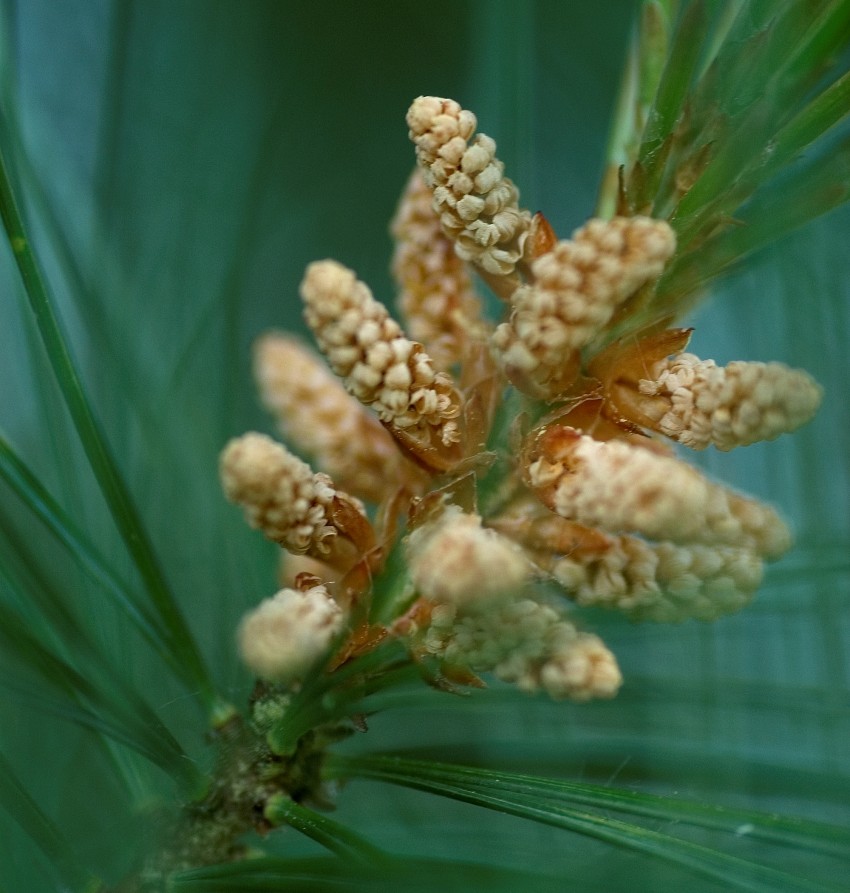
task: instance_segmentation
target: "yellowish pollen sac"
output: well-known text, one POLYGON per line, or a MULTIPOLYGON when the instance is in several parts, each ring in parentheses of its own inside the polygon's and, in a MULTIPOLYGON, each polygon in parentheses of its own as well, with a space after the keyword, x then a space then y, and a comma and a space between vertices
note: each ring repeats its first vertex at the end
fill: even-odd
POLYGON ((391 437, 374 416, 347 393, 341 384, 319 357, 292 337, 276 333, 267 333, 254 344, 254 371, 263 404, 274 416, 285 439, 301 452, 310 455, 320 470, 331 476, 341 488, 366 501, 378 502, 391 492, 399 479, 399 454, 391 437))
POLYGON ((624 441, 600 442, 571 428, 554 425, 539 438, 537 456, 532 458, 526 473, 528 483, 544 504, 561 517, 611 533, 635 532, 651 539, 714 545, 733 545, 751 549, 767 558, 776 558, 790 546, 790 533, 772 508, 729 491, 709 481, 695 469, 676 459, 624 441))
POLYGON ((793 545, 793 540, 789 529, 781 517, 773 507, 756 500, 727 490, 729 510, 735 521, 743 532, 742 543, 747 544, 768 561, 774 561, 782 557, 793 545))
POLYGON ((670 542, 650 543, 629 535, 612 538, 605 550, 577 551, 553 561, 551 568, 553 576, 579 605, 617 609, 635 620, 675 623, 692 618, 707 621, 738 611, 748 603, 761 583, 763 575, 763 560, 752 550, 732 546, 678 545, 670 542))
POLYGON ((655 400, 647 401, 646 412, 656 419, 656 430, 693 449, 703 449, 712 445, 723 451, 774 438, 797 429, 813 417, 822 400, 822 389, 807 372, 776 363, 736 361, 721 367, 712 360, 703 360, 692 354, 684 353, 658 363, 652 371, 652 377, 639 381, 639 393, 655 400))
POLYGON ((592 220, 574 233, 572 240, 562 241, 532 263, 533 284, 518 288, 511 300, 513 308, 509 321, 500 325, 494 334, 492 344, 497 359, 516 386, 537 398, 554 399, 572 384, 578 371, 579 352, 602 332, 619 306, 642 286, 657 279, 675 250, 675 236, 667 222, 644 217, 617 217, 610 220, 592 220))
POLYGON ((437 368, 444 371, 463 358, 468 339, 479 332, 481 307, 465 265, 455 253, 452 242, 443 234, 438 216, 433 210, 431 193, 417 168, 409 179, 391 227, 396 246, 392 264, 393 275, 400 288, 399 303, 410 337, 422 343, 437 368))
POLYGON ((239 627, 237 637, 240 654, 247 667, 259 677, 268 681, 286 685, 297 683, 328 650, 333 640, 341 631, 344 621, 343 611, 330 596, 322 584, 303 591, 283 589, 246 614, 239 627))
POLYGON ((395 437, 403 437, 406 444, 421 444, 419 459, 439 464, 461 438, 460 424, 462 399, 448 374, 438 371, 420 343, 408 340, 383 305, 374 299, 368 287, 357 279, 352 271, 331 259, 309 264, 301 288, 305 306, 304 315, 333 371, 343 379, 346 390, 362 403, 371 407, 395 437))
POLYGON ((581 702, 596 699, 610 699, 616 695, 623 681, 622 674, 613 654, 599 637, 593 634, 578 632, 575 637, 568 640, 562 648, 555 650, 539 669, 540 687, 555 700, 566 699, 581 702))
POLYGON ((621 685, 622 677, 615 658, 597 636, 579 631, 558 609, 530 598, 496 601, 489 610, 464 614, 452 605, 437 606, 432 613, 431 625, 424 635, 425 649, 451 666, 467 667, 475 672, 490 672, 498 678, 528 692, 544 691, 554 699, 567 698, 578 701, 613 697, 621 685))
POLYGON ((335 499, 343 500, 363 515, 363 522, 367 523, 360 507, 347 495, 336 490, 331 479, 325 474, 314 474, 306 464, 270 438, 260 433, 249 433, 229 441, 222 453, 220 461, 220 475, 225 495, 229 500, 242 506, 249 524, 260 531, 268 538, 294 553, 307 554, 319 559, 332 560, 339 531, 329 517, 335 499))
POLYGON ((498 276, 511 275, 521 257, 531 224, 531 215, 518 207, 519 192, 513 182, 503 175, 504 165, 496 156, 496 142, 482 133, 472 138, 477 122, 474 114, 450 99, 422 96, 414 101, 407 114, 410 138, 415 143, 417 156, 425 182, 433 193, 433 207, 439 218, 444 233, 454 244, 458 257, 475 264, 487 273, 498 276))
POLYGON ((458 506, 448 506, 437 519, 414 530, 408 538, 407 551, 411 579, 419 594, 433 603, 448 603, 464 610, 485 609, 494 599, 518 595, 527 581, 531 568, 522 548, 494 531, 482 526, 482 519, 477 515, 464 513, 458 506))

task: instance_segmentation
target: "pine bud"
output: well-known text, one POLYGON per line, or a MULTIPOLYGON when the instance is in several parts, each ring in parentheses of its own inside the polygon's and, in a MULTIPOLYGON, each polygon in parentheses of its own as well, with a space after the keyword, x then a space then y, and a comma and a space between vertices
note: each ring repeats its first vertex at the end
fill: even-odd
POLYGON ((229 442, 222 453, 220 463, 221 479, 226 498, 242 506, 249 524, 258 529, 268 538, 294 553, 305 554, 337 566, 349 565, 371 542, 371 528, 361 506, 344 492, 337 491, 331 479, 325 474, 314 474, 306 464, 270 438, 259 433, 248 433, 229 442))
POLYGON ((448 506, 438 518, 414 530, 408 538, 408 551, 411 580, 421 596, 435 603, 448 603, 465 610, 485 609, 491 600, 500 596, 515 596, 521 591, 529 575, 530 566, 521 547, 494 531, 483 527, 480 516, 463 513, 458 506, 448 506))
POLYGON ((655 430, 693 449, 703 449, 711 444, 724 451, 763 440, 771 440, 804 424, 812 418, 821 402, 822 389, 806 372, 789 368, 785 364, 736 361, 720 367, 712 360, 703 360, 686 352, 655 365, 651 378, 639 380, 639 393, 656 400, 646 400, 645 413, 656 418, 655 430))
POLYGON ((459 458, 457 446, 460 440, 461 397, 448 375, 436 371, 432 361, 419 343, 409 340, 364 283, 358 281, 352 271, 331 260, 313 262, 307 270, 300 290, 305 304, 305 318, 335 373, 342 377, 347 391, 375 411, 394 436, 416 451, 417 458, 429 465, 448 466, 459 458))
POLYGON ((479 320, 481 308, 465 265, 456 255, 452 244, 441 231, 439 218, 432 208, 432 195, 417 169, 409 179, 391 227, 396 246, 392 264, 393 275, 400 288, 399 303, 410 336, 423 344, 439 369, 446 370, 462 358, 470 333, 481 327, 479 320))
POLYGON ((644 284, 658 278, 675 248, 675 237, 667 222, 643 217, 619 217, 609 221, 593 220, 575 232, 572 241, 563 241, 532 263, 533 284, 519 288, 512 297, 513 310, 509 321, 500 325, 493 336, 493 346, 498 360, 516 386, 539 398, 553 399, 570 386, 578 373, 581 349, 590 344, 609 322, 618 306, 644 284))
POLYGON ((624 441, 600 442, 569 427, 552 426, 536 436, 526 474, 528 483, 545 505, 562 517, 612 533, 635 532, 654 539, 685 543, 695 542, 744 546, 770 558, 778 557, 791 543, 786 526, 770 507, 745 498, 707 480, 695 469, 676 459, 624 441))
POLYGON ((763 572, 763 563, 754 551, 733 546, 677 545, 669 542, 649 543, 632 536, 612 537, 604 550, 576 551, 551 563, 552 575, 579 605, 615 608, 636 620, 650 620, 660 622, 679 622, 691 618, 707 621, 740 610, 751 598, 761 583, 763 572))
POLYGON ((500 276, 511 275, 520 259, 531 222, 531 214, 518 208, 518 189, 503 173, 504 165, 497 159, 495 142, 483 133, 471 139, 477 123, 474 114, 462 109, 454 100, 423 96, 415 100, 408 112, 407 121, 425 181, 433 191, 433 206, 439 217, 445 235, 454 242, 458 256, 479 266, 487 273, 500 276))
POLYGON ((258 676, 269 681, 290 685, 299 680, 329 648, 334 638, 341 631, 344 618, 342 610, 328 594, 324 586, 319 585, 305 591, 284 588, 274 596, 263 601, 243 618, 237 634, 240 653, 247 667, 258 676))
POLYGON ((618 692, 622 679, 615 658, 598 637, 580 631, 555 608, 528 598, 496 602, 489 610, 463 614, 452 606, 441 606, 432 612, 432 624, 425 637, 427 650, 451 666, 467 667, 476 672, 491 672, 498 678, 528 692, 543 690, 555 699, 568 698, 579 701, 595 698, 611 698, 618 692))
POLYGON ((254 345, 254 371, 263 404, 276 417, 282 436, 298 450, 311 456, 320 470, 331 476, 344 490, 369 501, 378 502, 391 492, 400 479, 400 456, 390 436, 374 416, 346 392, 338 380, 316 355, 291 337, 269 332, 259 339, 254 345))

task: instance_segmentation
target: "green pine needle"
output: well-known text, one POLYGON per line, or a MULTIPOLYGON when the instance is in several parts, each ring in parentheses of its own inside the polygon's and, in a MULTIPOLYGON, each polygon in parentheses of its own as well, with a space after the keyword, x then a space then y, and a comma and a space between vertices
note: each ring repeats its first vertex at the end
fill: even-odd
MULTIPOLYGON (((565 880, 532 872, 526 872, 448 859, 425 859, 412 854, 385 860, 377 867, 365 866, 347 859, 310 858, 286 859, 267 857, 184 872, 172 878, 166 893, 207 893, 213 889, 218 893, 244 893, 264 891, 275 893, 289 889, 312 893, 324 893, 334 890, 395 893, 400 890, 410 893, 432 893, 437 890, 455 893, 484 890, 490 893, 514 893, 519 890, 533 890, 542 893, 562 893, 565 880)), ((592 885, 583 888, 591 893, 602 893, 602 888, 592 885)))
POLYGON ((264 811, 265 818, 274 826, 289 825, 317 842, 342 858, 369 864, 382 861, 386 855, 347 827, 282 795, 275 795, 268 803, 264 811))
POLYGON ((169 648, 172 644, 161 630, 157 618, 152 615, 147 605, 121 581, 109 565, 68 517, 59 504, 20 458, 6 439, 0 435, 0 476, 81 566, 88 575, 117 606, 131 622, 172 666, 180 670, 185 670, 180 661, 180 655, 169 648))
POLYGON ((97 882, 80 864, 78 858, 65 838, 28 793, 17 777, 5 757, 0 753, 0 804, 26 832, 37 845, 45 857, 57 881, 67 890, 81 891, 93 889, 97 882))
POLYGON ((31 630, 17 614, 0 602, 0 641, 6 654, 31 671, 59 696, 69 701, 72 706, 82 705, 84 712, 94 717, 102 730, 121 743, 128 745, 179 781, 188 791, 196 791, 199 786, 198 771, 175 739, 153 715, 143 710, 138 699, 127 703, 121 694, 97 683, 90 674, 85 676, 58 655, 31 630))
POLYGON ((117 526, 146 586, 146 590, 171 640, 171 646, 178 650, 194 681, 212 717, 223 711, 221 700, 216 694, 193 637, 162 573, 147 534, 108 446, 100 425, 95 417, 54 309, 16 203, 3 154, 0 152, 0 214, 49 358, 67 406, 102 492, 117 526))
MULTIPOLYGON (((670 862, 738 889, 766 891, 775 890, 825 890, 823 885, 662 833, 585 811, 585 807, 592 804, 604 810, 633 811, 652 803, 657 810, 661 801, 623 795, 619 797, 583 786, 582 796, 572 796, 566 784, 504 773, 394 757, 335 757, 329 761, 327 771, 332 778, 359 777, 406 786, 457 799, 593 837, 615 845, 670 862)), ((698 817, 701 824, 708 820, 705 811, 685 807, 690 821, 698 817)), ((846 853, 847 840, 841 829, 831 828, 829 833, 840 840, 846 853)), ((765 833, 788 834, 788 827, 768 829, 769 819, 765 817, 765 833)), ((671 820, 682 817, 669 810, 671 820)))

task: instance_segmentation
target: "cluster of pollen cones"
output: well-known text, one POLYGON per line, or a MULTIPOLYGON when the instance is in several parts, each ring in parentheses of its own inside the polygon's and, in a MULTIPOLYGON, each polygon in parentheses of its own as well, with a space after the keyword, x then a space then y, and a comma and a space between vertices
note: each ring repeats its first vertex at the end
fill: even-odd
POLYGON ((646 325, 655 286, 676 251, 675 233, 666 221, 637 216, 590 220, 568 239, 558 239, 547 220, 520 207, 518 189, 505 175, 493 139, 476 132, 476 117, 450 99, 419 97, 406 116, 418 160, 392 224, 399 323, 350 269, 330 259, 311 263, 301 285, 305 319, 324 358, 288 334, 268 333, 255 343, 254 368, 261 397, 293 452, 264 434, 248 433, 229 442, 220 457, 225 496, 244 508, 249 523, 284 549, 282 590, 249 613, 238 630, 241 653, 250 669, 269 682, 293 687, 333 648, 332 667, 390 637, 401 640, 432 682, 476 684, 485 672, 528 690, 576 700, 614 696, 622 680, 616 660, 598 636, 577 627, 569 603, 614 608, 639 621, 708 620, 743 607, 760 584, 764 562, 779 558, 790 546, 790 532, 774 509, 712 481, 677 456, 672 445, 728 450, 791 431, 812 418, 822 391, 809 375, 777 363, 734 362, 724 367, 685 352, 692 331, 671 326, 671 312, 646 325), (505 304, 501 322, 484 319, 472 272, 505 304))

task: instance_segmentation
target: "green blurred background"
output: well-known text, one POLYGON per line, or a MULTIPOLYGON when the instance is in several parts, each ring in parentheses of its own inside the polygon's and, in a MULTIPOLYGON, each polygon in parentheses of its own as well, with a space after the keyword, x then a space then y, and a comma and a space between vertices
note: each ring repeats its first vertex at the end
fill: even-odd
MULTIPOLYGON (((421 93, 451 96, 475 111, 531 209, 542 209, 563 236, 593 213, 610 115, 636 2, 340 2, 3 0, 0 40, 2 135, 39 253, 94 403, 167 571, 220 685, 236 703, 244 702, 250 681, 236 662, 232 630, 245 608, 274 590, 274 549, 251 533, 219 493, 215 462, 224 439, 250 428, 270 431, 250 384, 250 342, 270 326, 303 331, 296 289, 306 262, 330 255, 352 267, 390 303, 388 222, 414 158, 403 119, 410 101, 421 93)), ((714 475, 780 505, 796 530, 799 547, 776 567, 752 607, 715 625, 639 626, 600 614, 584 616, 617 653, 627 681, 616 702, 581 707, 520 700, 497 691, 461 701, 434 694, 418 707, 379 715, 353 748, 427 747, 441 756, 792 813, 847 823, 850 798, 848 622, 848 343, 847 209, 842 209, 761 256, 725 282, 697 315, 693 351, 718 359, 777 359, 809 369, 827 392, 819 418, 791 439, 698 458, 714 475)), ((337 815, 392 851, 443 854, 561 873, 579 889, 692 889, 695 881, 667 866, 584 839, 411 792, 353 784, 341 793, 337 815)), ((139 769, 151 803, 130 803, 91 736, 0 690, 0 748, 93 866, 119 874, 144 840, 145 811, 169 786, 157 773, 139 769)), ((54 388, 6 244, 0 250, 0 427, 64 505, 130 581, 134 577, 54 388)), ((25 575, 33 564, 71 599, 193 755, 204 760, 203 718, 184 692, 10 495, 0 498, 29 555, 7 545, 0 557, 25 575)), ((0 811, 0 892, 44 889, 50 875, 6 814, 0 811)), ((747 840, 662 828, 838 883, 840 867, 804 851, 772 851, 747 840)), ((291 832, 280 837, 281 853, 310 850, 291 832)))

